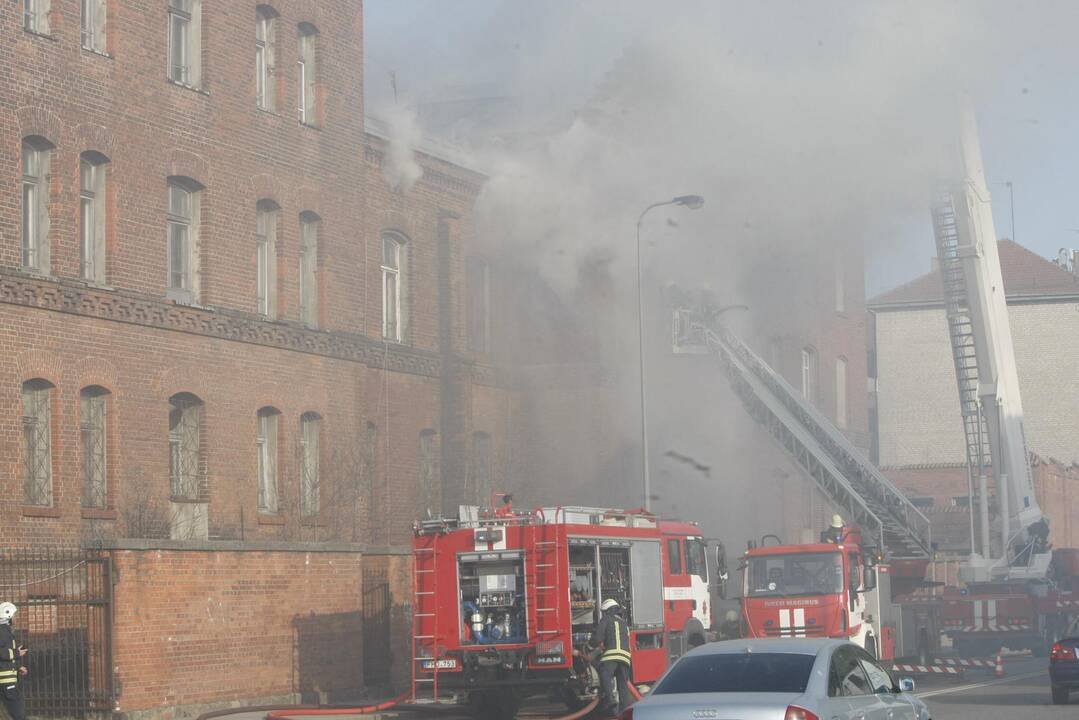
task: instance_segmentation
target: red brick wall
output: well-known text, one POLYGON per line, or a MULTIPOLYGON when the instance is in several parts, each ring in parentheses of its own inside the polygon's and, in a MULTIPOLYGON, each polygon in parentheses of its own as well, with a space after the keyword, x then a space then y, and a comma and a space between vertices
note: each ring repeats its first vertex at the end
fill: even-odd
POLYGON ((357 552, 147 550, 114 550, 116 572, 113 655, 119 684, 118 709, 130 718, 151 717, 164 719, 187 716, 210 707, 239 703, 332 701, 355 697, 365 686, 363 635, 364 623, 378 620, 364 604, 364 570, 376 568, 384 572, 391 589, 392 646, 383 653, 398 688, 403 688, 409 667, 407 612, 409 556, 365 556, 357 552))

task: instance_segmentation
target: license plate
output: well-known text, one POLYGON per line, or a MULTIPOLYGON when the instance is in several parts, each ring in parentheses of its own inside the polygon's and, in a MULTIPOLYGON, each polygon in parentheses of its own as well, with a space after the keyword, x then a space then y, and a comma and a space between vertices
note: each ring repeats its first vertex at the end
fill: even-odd
POLYGON ((447 669, 456 669, 457 665, 456 659, 452 658, 445 658, 447 659, 431 660, 427 660, 423 662, 422 666, 424 670, 447 669))

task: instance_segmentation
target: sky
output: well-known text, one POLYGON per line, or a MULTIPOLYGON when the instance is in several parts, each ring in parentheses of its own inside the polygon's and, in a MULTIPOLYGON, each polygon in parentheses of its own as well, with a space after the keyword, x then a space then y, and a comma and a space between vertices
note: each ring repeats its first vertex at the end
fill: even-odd
MULTIPOLYGON (((1061 247, 1079 247, 1079 206, 1073 200, 1079 187, 1079 122, 1079 55, 1072 30, 1079 25, 1079 3, 1040 0, 1026 3, 953 1, 870 3, 842 2, 764 3, 751 13, 725 2, 610 0, 367 0, 365 4, 365 82, 368 114, 380 115, 402 106, 469 97, 512 98, 527 119, 572 117, 594 97, 597 86, 630 48, 657 42, 689 45, 673 50, 690 58, 696 49, 716 55, 708 28, 716 26, 716 43, 731 43, 731 53, 756 54, 754 69, 782 73, 797 72, 783 48, 820 48, 838 62, 863 63, 858 32, 902 38, 873 59, 885 104, 889 84, 904 76, 931 83, 934 72, 968 83, 979 124, 999 237, 1012 235, 1012 209, 1005 181, 1013 182, 1015 240, 1045 257, 1055 257, 1061 247), (904 64, 929 66, 907 74, 904 64)), ((867 291, 871 296, 927 271, 934 252, 926 208, 923 214, 907 204, 867 239, 867 291)), ((722 212, 722 198, 711 198, 712 217, 722 212)), ((705 78, 681 77, 678 82, 706 86, 705 78)), ((834 90, 841 93, 846 79, 838 77, 834 90)), ((679 72, 692 73, 692 67, 680 63, 679 72)), ((702 75, 713 70, 702 60, 702 75)))

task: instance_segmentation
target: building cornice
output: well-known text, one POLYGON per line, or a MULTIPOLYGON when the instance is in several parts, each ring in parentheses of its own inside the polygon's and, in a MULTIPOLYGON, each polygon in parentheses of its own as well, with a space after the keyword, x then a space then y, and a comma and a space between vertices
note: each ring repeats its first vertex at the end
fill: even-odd
MULTIPOLYGON (((143 294, 98 287, 74 280, 35 276, 8 269, 0 269, 0 303, 63 313, 112 322, 116 322, 332 358, 419 376, 439 377, 442 369, 439 354, 402 345, 384 343, 353 333, 312 329, 291 321, 274 321, 234 310, 182 305, 143 294)), ((477 384, 498 385, 499 374, 494 366, 465 362, 470 368, 470 378, 477 384)))

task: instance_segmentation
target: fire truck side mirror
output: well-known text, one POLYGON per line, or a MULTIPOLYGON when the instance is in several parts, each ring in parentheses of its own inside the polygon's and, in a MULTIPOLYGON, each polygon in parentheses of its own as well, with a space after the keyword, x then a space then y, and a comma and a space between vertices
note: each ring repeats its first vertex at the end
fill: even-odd
POLYGON ((875 568, 871 566, 865 566, 863 569, 863 586, 865 591, 869 591, 875 589, 877 586, 877 577, 875 568))

